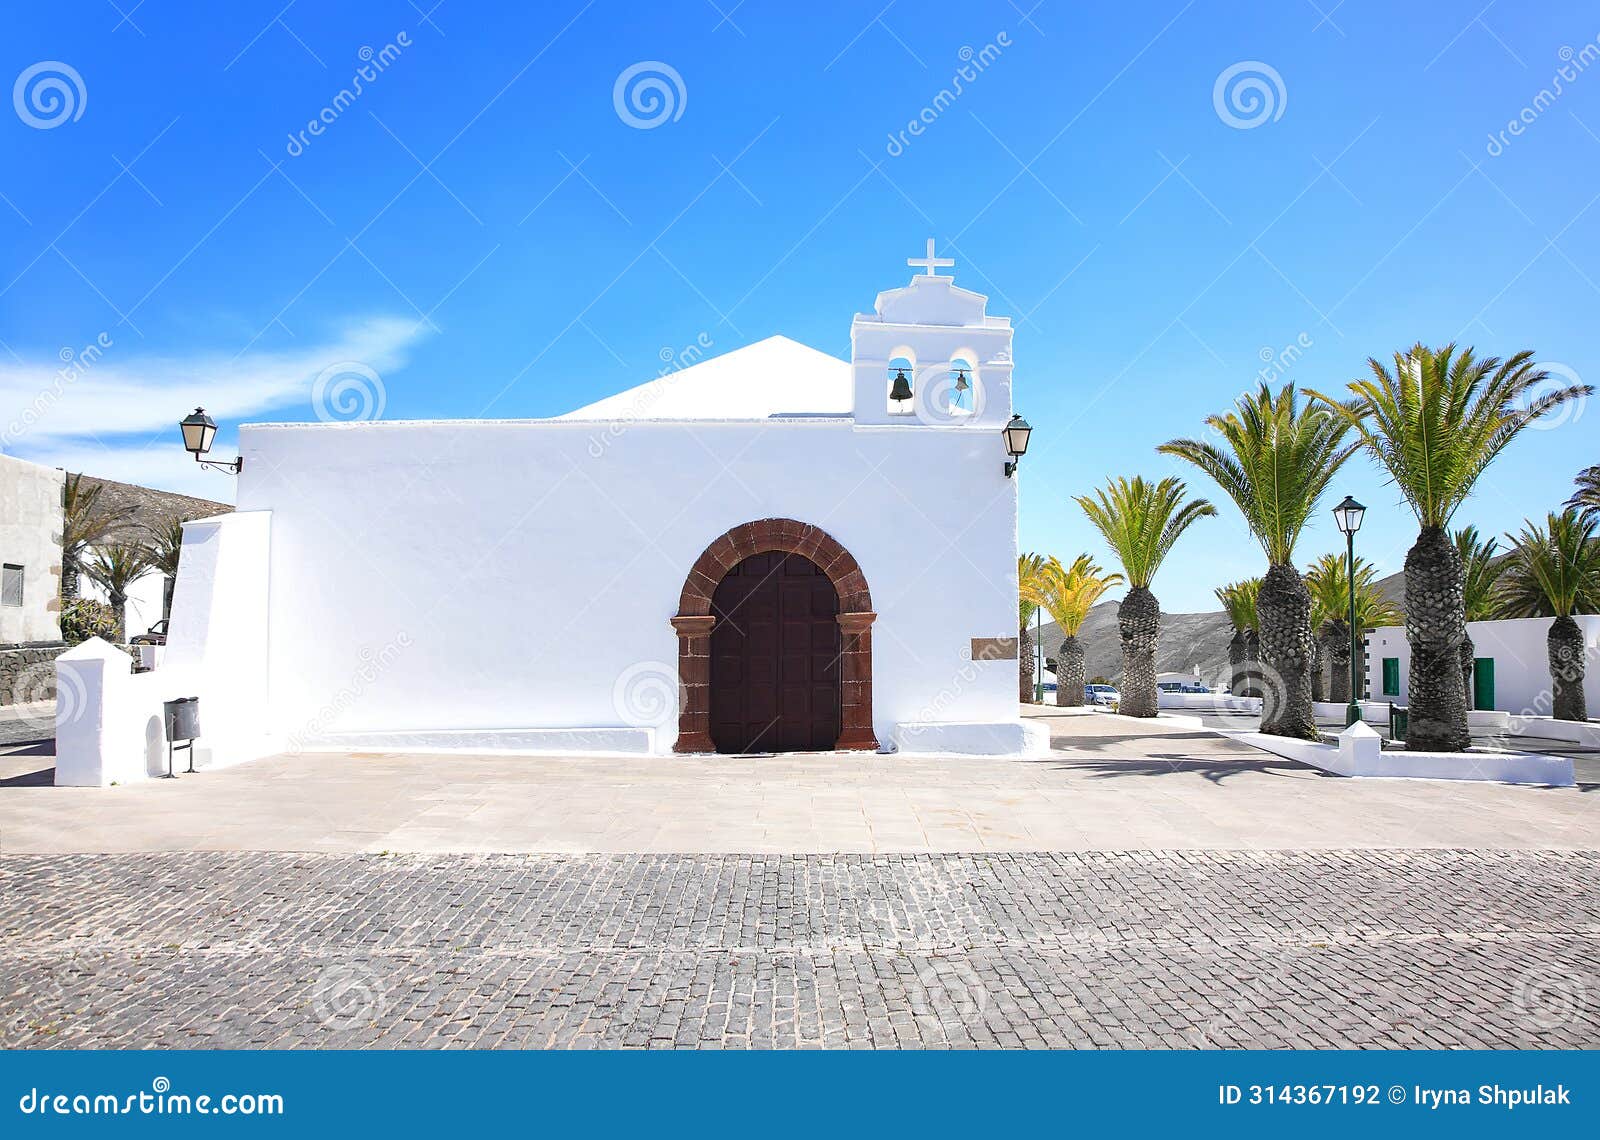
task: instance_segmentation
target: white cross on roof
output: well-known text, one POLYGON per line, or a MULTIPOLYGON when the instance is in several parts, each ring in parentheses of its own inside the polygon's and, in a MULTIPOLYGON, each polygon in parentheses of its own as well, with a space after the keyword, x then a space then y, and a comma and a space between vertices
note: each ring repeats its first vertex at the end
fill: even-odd
POLYGON ((935 256, 935 239, 929 238, 926 243, 926 257, 907 259, 908 266, 915 267, 925 267, 926 275, 935 276, 935 267, 953 267, 954 263, 953 259, 945 258, 939 258, 935 256))

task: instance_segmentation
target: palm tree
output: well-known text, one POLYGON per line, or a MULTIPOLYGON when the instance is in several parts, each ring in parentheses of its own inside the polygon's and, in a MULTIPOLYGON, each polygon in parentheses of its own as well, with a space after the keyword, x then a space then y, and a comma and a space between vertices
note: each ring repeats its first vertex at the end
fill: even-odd
POLYGON ((1158 702, 1155 680, 1155 653, 1160 627, 1160 606, 1150 587, 1154 576, 1182 533, 1197 519, 1216 515, 1216 509, 1203 498, 1185 502, 1186 484, 1173 476, 1154 484, 1140 478, 1116 477, 1092 497, 1078 496, 1074 498, 1120 560, 1129 588, 1118 608, 1124 670, 1119 711, 1135 717, 1156 717, 1158 702))
MULTIPOLYGON (((1498 613, 1497 583, 1505 567, 1505 561, 1497 558, 1497 542, 1493 539, 1483 540, 1474 526, 1467 526, 1453 532, 1452 538, 1462 565, 1463 579, 1463 609, 1466 622, 1492 620, 1498 613)), ((1474 690, 1473 678, 1475 647, 1469 631, 1464 631, 1460 654, 1465 698, 1470 706, 1474 690)))
POLYGON ((1570 507, 1561 514, 1549 513, 1544 528, 1526 520, 1523 532, 1514 540, 1502 586, 1503 613, 1512 617, 1554 617, 1547 636, 1547 652, 1552 688, 1552 715, 1559 720, 1585 721, 1587 714, 1584 690, 1585 646, 1583 633, 1572 615, 1600 612, 1600 540, 1596 536, 1600 521, 1570 507))
POLYGON ((1346 404, 1312 392, 1355 426, 1366 450, 1402 492, 1419 522, 1419 535, 1404 561, 1406 629, 1411 648, 1409 747, 1426 751, 1461 751, 1470 743, 1459 649, 1465 634, 1462 567, 1446 527, 1485 469, 1522 430, 1563 402, 1592 394, 1589 385, 1577 385, 1532 396, 1532 389, 1548 380, 1548 373, 1532 364, 1532 352, 1522 351, 1508 359, 1476 358, 1472 350, 1449 345, 1437 352, 1420 344, 1395 354, 1393 373, 1375 358, 1368 361, 1372 377, 1349 384, 1354 399, 1346 404))
MULTIPOLYGON (((1314 599, 1314 612, 1324 615, 1319 626, 1331 668, 1330 700, 1339 704, 1350 701, 1350 669, 1352 645, 1349 622, 1349 573, 1346 553, 1322 555, 1306 572, 1305 579, 1314 599)), ((1404 616, 1378 587, 1376 568, 1358 556, 1355 560, 1355 605, 1356 631, 1358 635, 1381 626, 1401 624, 1404 616)))
POLYGON ((1177 439, 1160 446, 1157 451, 1188 461, 1213 479, 1240 509, 1249 528, 1263 548, 1269 565, 1257 599, 1261 658, 1271 679, 1263 696, 1261 732, 1316 740, 1311 677, 1315 653, 1310 621, 1313 600, 1293 561, 1296 544, 1332 477, 1359 445, 1342 443, 1351 426, 1348 419, 1312 402, 1301 402, 1293 385, 1285 385, 1275 397, 1264 383, 1254 395, 1241 396, 1232 412, 1207 417, 1206 423, 1217 440, 1177 439))
POLYGON ((1584 518, 1589 519, 1600 518, 1600 464, 1586 468, 1577 475, 1575 481, 1577 490, 1565 505, 1578 509, 1584 518))
POLYGON ((183 542, 183 525, 185 521, 181 516, 170 516, 158 526, 149 528, 150 540, 151 568, 162 574, 164 580, 163 591, 162 621, 170 620, 171 603, 183 542))
POLYGON ((116 543, 97 548, 93 559, 83 568, 89 577, 106 591, 108 601, 114 615, 116 630, 116 639, 119 644, 126 640, 126 603, 128 591, 132 584, 152 567, 151 553, 147 547, 136 543, 116 543))
MULTIPOLYGON (((1349 680, 1348 672, 1351 648, 1348 621, 1348 590, 1345 555, 1323 554, 1304 572, 1304 579, 1311 598, 1311 631, 1320 650, 1319 659, 1330 667, 1331 675, 1326 698, 1341 703, 1348 702, 1349 680)), ((1314 699, 1321 700, 1323 670, 1319 667, 1314 682, 1314 699)))
POLYGON ((1045 569, 1044 606, 1058 626, 1064 638, 1058 654, 1056 702, 1058 706, 1081 706, 1084 698, 1084 653, 1077 636, 1090 610, 1109 589, 1123 581, 1121 574, 1104 571, 1088 554, 1081 554, 1066 568, 1058 560, 1052 557, 1045 569))
POLYGON ((1214 592, 1227 615, 1234 631, 1229 643, 1229 657, 1230 669, 1229 692, 1233 695, 1246 695, 1251 686, 1250 682, 1248 636, 1254 633, 1256 618, 1255 605, 1261 579, 1253 578, 1215 588, 1214 592))
POLYGON ((83 559, 88 548, 101 543, 117 528, 128 520, 130 512, 126 509, 116 509, 101 501, 105 485, 96 482, 84 487, 81 474, 68 474, 63 485, 62 506, 63 510, 61 596, 69 600, 78 596, 80 573, 84 570, 83 559))
POLYGON ((1022 703, 1033 703, 1035 698, 1034 675, 1035 670, 1033 638, 1028 628, 1043 602, 1043 573, 1046 562, 1045 556, 1035 553, 1026 553, 1018 556, 1019 618, 1019 698, 1022 703))

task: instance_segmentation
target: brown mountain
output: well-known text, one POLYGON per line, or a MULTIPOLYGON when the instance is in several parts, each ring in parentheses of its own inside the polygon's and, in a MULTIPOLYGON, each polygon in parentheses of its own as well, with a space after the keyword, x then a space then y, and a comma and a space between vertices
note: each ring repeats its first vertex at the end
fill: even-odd
MULTIPOLYGON (((1233 630, 1223 610, 1201 613, 1163 613, 1156 659, 1157 672, 1190 672, 1198 665, 1202 679, 1214 686, 1225 686, 1228 673, 1228 646, 1233 630)), ((1086 677, 1104 676, 1114 684, 1120 682, 1122 671, 1120 640, 1116 620, 1118 602, 1112 601, 1093 606, 1079 636, 1084 648, 1086 677)), ((1398 573, 1379 580, 1377 586, 1399 607, 1403 602, 1403 575, 1398 573)), ((1041 634, 1047 657, 1054 658, 1062 639, 1054 621, 1043 624, 1041 634)))

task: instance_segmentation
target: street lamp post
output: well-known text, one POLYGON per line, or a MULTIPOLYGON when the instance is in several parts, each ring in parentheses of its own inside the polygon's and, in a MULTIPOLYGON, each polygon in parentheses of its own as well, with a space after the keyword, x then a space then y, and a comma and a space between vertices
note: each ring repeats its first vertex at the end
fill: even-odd
POLYGON ((1365 507, 1348 495, 1333 510, 1338 528, 1347 538, 1347 574, 1348 620, 1351 643, 1350 672, 1350 699, 1346 712, 1346 727, 1352 726, 1361 720, 1361 709, 1359 700, 1361 652, 1360 632, 1357 626, 1353 543, 1355 534, 1362 524, 1365 507))

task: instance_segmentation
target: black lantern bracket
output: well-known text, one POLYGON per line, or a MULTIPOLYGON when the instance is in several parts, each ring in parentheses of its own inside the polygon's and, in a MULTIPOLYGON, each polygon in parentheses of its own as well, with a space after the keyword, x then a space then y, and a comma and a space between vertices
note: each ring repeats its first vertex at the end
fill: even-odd
POLYGON ((243 469, 242 455, 229 462, 217 461, 204 458, 209 452, 217 430, 216 422, 198 406, 193 413, 179 423, 185 449, 190 452, 201 466, 236 475, 243 469))

